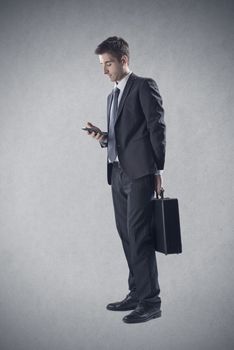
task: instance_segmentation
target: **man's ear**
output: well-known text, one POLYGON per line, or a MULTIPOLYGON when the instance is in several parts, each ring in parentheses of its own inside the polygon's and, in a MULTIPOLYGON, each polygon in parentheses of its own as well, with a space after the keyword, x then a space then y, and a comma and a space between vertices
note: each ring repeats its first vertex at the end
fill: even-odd
POLYGON ((128 60, 129 61, 127 56, 125 55, 124 54, 121 58, 121 63, 124 64, 128 64, 128 60))

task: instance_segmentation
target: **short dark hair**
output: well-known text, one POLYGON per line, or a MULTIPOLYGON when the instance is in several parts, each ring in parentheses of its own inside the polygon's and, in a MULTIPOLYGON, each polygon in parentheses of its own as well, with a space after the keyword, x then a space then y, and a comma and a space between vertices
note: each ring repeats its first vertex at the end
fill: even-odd
POLYGON ((122 56, 125 55, 129 58, 129 46, 127 42, 122 38, 120 37, 114 36, 108 38, 98 45, 95 51, 95 54, 100 55, 105 53, 109 53, 120 61, 122 56))

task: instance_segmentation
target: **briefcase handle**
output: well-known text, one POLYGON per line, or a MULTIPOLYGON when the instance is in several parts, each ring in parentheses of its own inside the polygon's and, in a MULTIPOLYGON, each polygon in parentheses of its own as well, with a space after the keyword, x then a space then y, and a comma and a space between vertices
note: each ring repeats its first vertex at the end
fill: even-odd
MULTIPOLYGON (((161 199, 164 199, 164 191, 166 191, 162 188, 160 192, 160 195, 161 199)), ((156 198, 159 199, 158 197, 158 193, 156 191, 156 198)))

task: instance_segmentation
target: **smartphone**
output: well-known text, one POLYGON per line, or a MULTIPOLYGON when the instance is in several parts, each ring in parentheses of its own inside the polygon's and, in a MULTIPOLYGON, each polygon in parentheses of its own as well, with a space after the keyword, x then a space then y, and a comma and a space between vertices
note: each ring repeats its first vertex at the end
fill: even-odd
POLYGON ((87 131, 90 133, 95 132, 96 135, 98 132, 102 135, 105 136, 108 136, 106 135, 109 133, 105 132, 100 131, 102 132, 98 131, 95 127, 85 127, 83 128, 82 129, 82 130, 87 131))

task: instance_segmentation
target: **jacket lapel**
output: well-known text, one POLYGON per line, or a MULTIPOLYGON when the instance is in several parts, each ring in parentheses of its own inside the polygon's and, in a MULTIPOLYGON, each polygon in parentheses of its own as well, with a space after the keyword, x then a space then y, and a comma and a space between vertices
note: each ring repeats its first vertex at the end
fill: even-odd
POLYGON ((107 98, 107 125, 108 131, 109 133, 109 129, 110 113, 111 105, 113 97, 113 95, 114 94, 110 93, 107 98))
MULTIPOLYGON (((122 110, 127 96, 130 91, 132 85, 137 76, 133 73, 132 73, 129 78, 125 87, 123 93, 118 109, 117 119, 116 120, 115 125, 117 121, 119 116, 120 116, 122 110)), ((110 113, 111 105, 113 97, 113 95, 114 94, 110 93, 107 98, 107 123, 108 131, 109 133, 109 129, 110 113)))
POLYGON ((136 75, 133 73, 132 73, 129 78, 125 87, 123 93, 118 109, 118 111, 117 118, 115 123, 117 122, 118 118, 120 115, 122 111, 126 98, 130 91, 132 85, 135 79, 136 79, 136 75))

